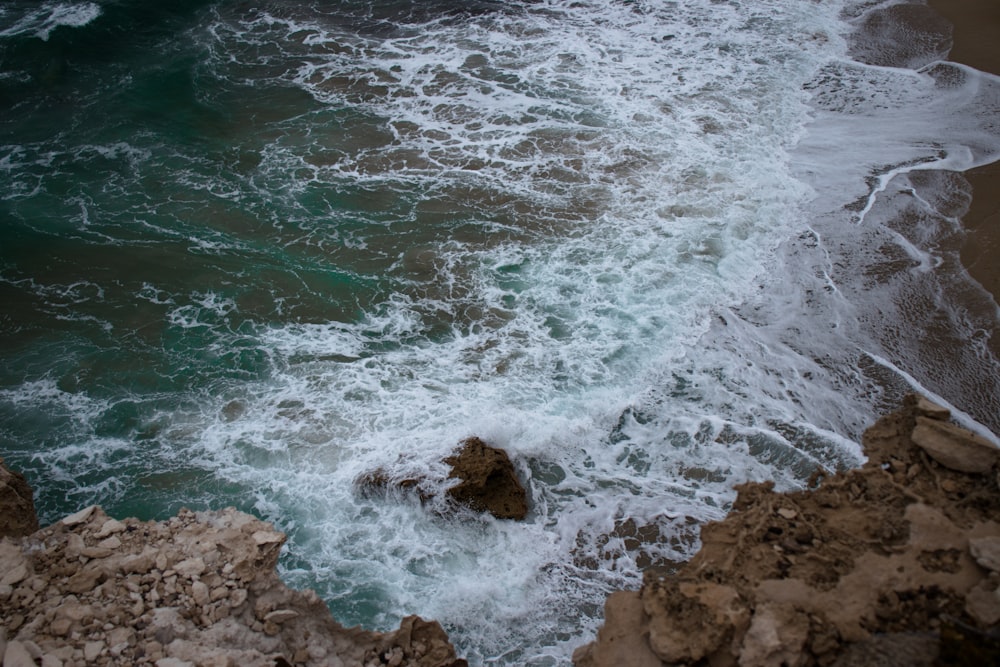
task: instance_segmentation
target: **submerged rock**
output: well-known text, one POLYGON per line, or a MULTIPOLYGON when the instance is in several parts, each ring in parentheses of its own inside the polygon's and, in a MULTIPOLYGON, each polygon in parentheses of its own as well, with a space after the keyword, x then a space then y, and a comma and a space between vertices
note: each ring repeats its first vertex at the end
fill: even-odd
POLYGON ((37 530, 39 526, 33 502, 33 492, 25 477, 21 473, 8 469, 0 457, 0 537, 9 536, 13 537, 27 535, 37 530))

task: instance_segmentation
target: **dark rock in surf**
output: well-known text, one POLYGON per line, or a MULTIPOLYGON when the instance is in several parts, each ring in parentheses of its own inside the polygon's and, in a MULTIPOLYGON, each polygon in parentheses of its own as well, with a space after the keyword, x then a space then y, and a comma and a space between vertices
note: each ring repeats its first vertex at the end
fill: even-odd
POLYGON ((364 497, 370 497, 378 495, 385 495, 394 491, 410 493, 415 493, 423 503, 433 499, 433 495, 421 487, 426 480, 411 478, 396 479, 389 472, 382 468, 361 475, 354 483, 359 493, 364 497))
POLYGON ((23 475, 6 467, 1 457, 0 460, 0 537, 15 537, 26 536, 38 530, 39 526, 33 502, 33 491, 23 475))
POLYGON ((476 436, 463 441, 458 453, 443 460, 452 467, 449 477, 461 480, 459 484, 448 489, 448 495, 455 501, 478 511, 488 512, 499 519, 524 519, 528 510, 527 492, 515 474, 514 467, 505 451, 488 445, 476 436))
MULTIPOLYGON (((524 519, 528 510, 527 492, 517 476, 510 458, 504 450, 489 446, 479 438, 473 437, 462 441, 457 452, 442 461, 450 467, 448 480, 457 479, 459 483, 447 489, 446 496, 451 501, 479 512, 487 512, 500 519, 524 519)), ((359 477, 355 483, 358 492, 365 497, 380 495, 401 494, 418 497, 421 503, 428 503, 437 497, 434 491, 446 480, 407 476, 396 476, 386 468, 379 468, 359 477)))

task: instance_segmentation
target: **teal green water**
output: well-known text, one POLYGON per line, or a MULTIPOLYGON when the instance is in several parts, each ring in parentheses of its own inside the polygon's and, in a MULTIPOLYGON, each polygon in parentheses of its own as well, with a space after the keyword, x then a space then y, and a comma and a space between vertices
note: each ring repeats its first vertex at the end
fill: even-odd
MULTIPOLYGON (((178 488, 197 489, 184 503, 206 506, 228 501, 247 506, 247 490, 220 482, 202 469, 172 471, 174 453, 159 450, 157 414, 226 390, 234 383, 267 377, 273 365, 257 339, 260 328, 276 322, 352 321, 394 288, 390 250, 344 252, 339 239, 383 235, 413 207, 401 192, 392 209, 370 214, 370 199, 387 197, 344 183, 313 184, 295 174, 259 175, 265 147, 274 142, 297 143, 311 124, 345 132, 362 121, 356 114, 325 110, 304 93, 281 83, 234 82, 205 66, 208 44, 199 44, 212 3, 191 2, 157 6, 146 3, 113 3, 101 7, 101 15, 83 28, 59 27, 44 41, 30 32, 3 39, 2 113, 3 174, 0 237, 0 350, 0 385, 12 389, 34 382, 51 382, 54 389, 101 405, 93 422, 68 406, 4 404, 5 452, 30 471, 32 453, 73 441, 107 441, 112 450, 130 443, 120 457, 128 467, 144 461, 148 470, 132 470, 141 483, 124 498, 120 489, 107 489, 112 511, 162 517, 178 508, 178 488)), ((67 477, 39 489, 40 510, 48 519, 69 510, 103 482, 107 473, 73 464, 89 455, 84 448, 64 461, 67 477)), ((3 10, 8 20, 40 6, 36 3, 14 3, 3 10)))
POLYGON ((957 272, 942 235, 953 232, 963 192, 957 176, 914 177, 924 168, 964 169, 1000 150, 985 115, 1000 89, 993 77, 954 68, 916 70, 853 61, 847 37, 872 4, 807 0, 583 2, 234 1, 18 0, 0 5, 0 455, 30 476, 43 523, 95 502, 117 517, 166 518, 181 508, 239 507, 276 523, 291 538, 280 567, 290 584, 316 588, 342 622, 386 629, 410 612, 440 619, 473 664, 568 665, 572 649, 594 633, 608 591, 640 584, 639 560, 690 556, 694 525, 722 516, 739 481, 774 479, 782 489, 801 485, 815 468, 856 464, 861 430, 911 388, 936 394, 984 431, 996 417, 997 360, 965 341, 996 329, 996 304, 957 272), (441 460, 471 434, 508 449, 532 497, 532 514, 524 524, 427 511, 406 498, 369 498, 355 491, 356 478, 375 468, 445 486, 441 460), (659 531, 643 553, 608 536, 626 518, 659 531), (949 323, 932 337, 951 356, 919 353, 925 313, 949 323))

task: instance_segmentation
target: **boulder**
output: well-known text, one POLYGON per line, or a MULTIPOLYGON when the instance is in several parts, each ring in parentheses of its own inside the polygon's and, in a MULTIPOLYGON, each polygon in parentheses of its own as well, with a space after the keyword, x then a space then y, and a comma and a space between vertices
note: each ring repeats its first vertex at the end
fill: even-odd
POLYGON ((1 457, 0 459, 0 537, 8 536, 13 537, 26 536, 38 530, 39 526, 33 502, 33 491, 22 474, 6 467, 1 457))
POLYGON ((916 419, 916 426, 911 435, 912 441, 932 458, 943 466, 959 472, 981 474, 989 472, 1000 458, 1000 450, 989 441, 968 430, 950 423, 924 417, 919 415, 916 419))
POLYGON ((488 445, 479 438, 473 437, 464 440, 458 453, 443 460, 452 467, 448 477, 460 480, 458 484, 449 488, 447 494, 454 500, 475 510, 487 512, 500 519, 523 519, 528 512, 527 492, 515 474, 514 467, 505 451, 488 445))
MULTIPOLYGON (((458 479, 458 483, 446 489, 446 496, 453 502, 480 512, 487 512, 500 519, 524 519, 528 510, 527 492, 517 476, 510 458, 504 450, 490 446, 476 436, 461 441, 458 452, 442 460, 450 469, 447 479, 420 477, 411 470, 404 476, 382 468, 361 475, 354 483, 361 496, 404 494, 418 497, 421 503, 428 503, 439 497, 438 490, 447 480, 458 479)), ((434 510, 441 511, 440 505, 434 510)))

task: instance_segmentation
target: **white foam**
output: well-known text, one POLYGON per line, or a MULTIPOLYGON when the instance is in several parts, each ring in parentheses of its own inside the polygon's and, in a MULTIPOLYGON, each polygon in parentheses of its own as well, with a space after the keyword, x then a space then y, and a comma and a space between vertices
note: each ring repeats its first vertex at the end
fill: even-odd
MULTIPOLYGON (((981 112, 994 103, 995 79, 942 63, 917 72, 850 62, 838 4, 791 0, 747 3, 587 2, 548 0, 481 16, 437 19, 365 35, 329 8, 292 5, 247 17, 221 5, 201 37, 209 40, 205 71, 223 81, 307 91, 314 105, 269 126, 251 174, 224 179, 200 156, 175 156, 174 180, 211 203, 246 201, 272 242, 319 259, 306 267, 379 283, 372 297, 357 295, 358 314, 318 310, 301 321, 243 323, 237 299, 210 285, 186 295, 146 282, 134 296, 166 308, 167 335, 208 356, 246 348, 261 355, 261 372, 198 384, 193 396, 150 398, 145 428, 158 451, 240 489, 292 536, 286 574, 293 584, 319 588, 344 622, 389 627, 409 612, 440 619, 473 664, 568 664, 572 649, 593 636, 607 592, 640 583, 639 554, 613 533, 626 519, 657 527, 664 540, 645 547, 651 556, 683 558, 696 546, 690 524, 721 518, 741 481, 775 479, 780 489, 797 487, 815 468, 853 465, 862 457, 855 439, 910 371, 883 356, 860 322, 881 305, 858 296, 868 263, 844 272, 844 256, 861 258, 899 179, 920 169, 977 165, 995 154, 995 134, 981 112), (526 523, 437 516, 412 498, 366 498, 355 489, 358 477, 379 467, 400 478, 425 474, 445 486, 442 458, 471 434, 508 449, 531 490, 533 511, 526 523), (891 369, 887 380, 862 363, 891 369)), ((135 221, 156 238, 184 239, 205 253, 248 248, 187 218, 188 200, 168 202, 181 230, 164 227, 155 201, 135 221)), ((935 273, 940 257, 927 242, 886 232, 923 274, 935 273)), ((0 164, 10 174, 30 158, 12 148, 0 164)), ((47 402, 27 385, 3 400, 47 402)), ((118 145, 96 155, 111 159, 133 154, 118 145)), ((81 406, 87 426, 107 410, 81 406)), ((95 458, 111 478, 118 460, 95 458)), ((137 155, 133 175, 147 169, 147 155, 137 155)), ((195 211, 211 221, 216 210, 207 204, 195 211)))
MULTIPOLYGON (((402 289, 359 322, 269 327, 265 338, 279 371, 269 384, 241 394, 247 408, 235 422, 219 418, 190 442, 222 476, 265 482, 278 503, 261 502, 280 519, 294 505, 295 539, 316 569, 298 575, 342 601, 352 623, 350 600, 379 599, 377 622, 389 624, 407 608, 443 620, 475 662, 566 661, 575 638, 594 629, 605 592, 639 582, 634 552, 598 545, 626 517, 680 531, 672 522, 686 515, 701 520, 720 517, 738 480, 776 478, 788 488, 817 466, 856 460, 858 447, 837 434, 843 424, 836 412, 818 427, 782 393, 763 403, 753 393, 770 389, 772 361, 762 359, 742 396, 726 395, 740 350, 700 350, 699 342, 719 313, 749 298, 787 229, 794 229, 809 191, 790 176, 785 151, 799 139, 807 112, 801 87, 834 39, 816 37, 837 23, 810 4, 760 7, 576 4, 551 3, 471 22, 437 21, 376 40, 349 34, 318 16, 262 16, 247 23, 216 26, 212 34, 248 63, 261 44, 271 44, 303 64, 287 78, 327 106, 383 119, 388 141, 322 135, 322 126, 309 125, 310 155, 292 133, 269 147, 262 185, 296 169, 302 179, 274 191, 292 196, 318 184, 368 187, 374 193, 424 192, 466 206, 481 237, 429 243, 424 255, 399 248, 402 289), (401 476, 437 471, 458 440, 474 433, 510 450, 531 484, 535 513, 526 525, 480 520, 464 526, 429 516, 411 504, 357 497, 355 478, 379 466, 401 476), (575 556, 596 558, 606 547, 611 559, 595 569, 569 565, 575 556), (674 374, 688 378, 689 387, 676 396, 674 374)), ((691 546, 664 544, 649 549, 678 558, 691 546)))
POLYGON ((60 26, 73 27, 83 27, 98 17, 102 11, 100 5, 92 2, 78 3, 46 2, 40 7, 21 16, 12 26, 0 31, 0 37, 10 37, 27 34, 32 34, 44 41, 48 40, 52 32, 60 26))
POLYGON ((1000 154, 1000 130, 986 111, 1000 103, 1000 78, 954 63, 933 63, 918 71, 865 65, 848 60, 830 65, 827 74, 812 88, 816 107, 815 118, 807 128, 807 134, 793 152, 797 173, 817 190, 820 210, 837 211, 843 206, 862 202, 854 220, 862 222, 892 179, 909 171, 936 169, 962 171, 991 162, 1000 154))

